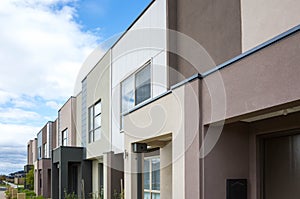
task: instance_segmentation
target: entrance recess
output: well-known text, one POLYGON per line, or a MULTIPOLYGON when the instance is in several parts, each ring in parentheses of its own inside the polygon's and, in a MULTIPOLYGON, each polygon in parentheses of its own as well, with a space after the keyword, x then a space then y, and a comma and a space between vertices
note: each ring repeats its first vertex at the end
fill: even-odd
POLYGON ((289 135, 285 136, 270 138, 264 140, 264 160, 263 164, 264 188, 264 199, 298 199, 300 195, 300 132, 297 134, 289 135))

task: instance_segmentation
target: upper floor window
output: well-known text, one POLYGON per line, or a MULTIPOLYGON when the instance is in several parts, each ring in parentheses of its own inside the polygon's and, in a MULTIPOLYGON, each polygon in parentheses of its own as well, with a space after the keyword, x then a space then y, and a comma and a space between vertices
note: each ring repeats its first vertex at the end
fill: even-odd
POLYGON ((47 144, 46 142, 43 146, 44 152, 44 158, 48 158, 47 148, 47 144))
POLYGON ((151 98, 151 66, 151 62, 148 62, 143 68, 130 76, 121 83, 121 122, 120 120, 121 126, 120 124, 121 131, 123 128, 123 114, 125 113, 135 106, 141 103, 150 98, 151 98))
POLYGON ((101 106, 101 101, 98 102, 89 108, 89 116, 88 121, 89 119, 89 143, 96 141, 101 139, 101 123, 102 117, 101 112, 102 107, 101 106))
POLYGON ((38 159, 41 159, 42 157, 42 147, 40 145, 38 148, 38 159))
POLYGON ((68 144, 68 129, 66 129, 62 131, 62 146, 67 146, 68 144))

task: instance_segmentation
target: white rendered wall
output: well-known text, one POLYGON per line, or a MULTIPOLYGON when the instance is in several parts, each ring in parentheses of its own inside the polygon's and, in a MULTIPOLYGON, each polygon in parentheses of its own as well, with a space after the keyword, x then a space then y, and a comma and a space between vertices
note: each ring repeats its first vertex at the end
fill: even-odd
POLYGON ((116 153, 123 152, 124 148, 124 137, 122 133, 120 133, 120 84, 124 79, 144 65, 148 61, 152 60, 152 81, 153 85, 152 90, 152 98, 166 91, 167 87, 167 75, 166 44, 167 46, 166 37, 166 0, 156 0, 136 22, 130 29, 117 43, 112 49, 112 73, 111 77, 112 95, 112 113, 111 117, 112 127, 112 150, 116 153))

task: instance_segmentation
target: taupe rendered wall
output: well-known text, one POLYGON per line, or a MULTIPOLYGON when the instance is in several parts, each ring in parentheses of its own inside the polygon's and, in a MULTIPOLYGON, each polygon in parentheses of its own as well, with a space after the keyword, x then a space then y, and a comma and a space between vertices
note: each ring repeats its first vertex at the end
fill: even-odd
POLYGON ((235 119, 235 121, 249 117, 249 114, 269 108, 290 103, 295 103, 300 104, 296 101, 300 99, 300 78, 299 80, 300 69, 299 65, 300 61, 299 52, 300 54, 300 47, 299 43, 300 37, 300 33, 299 31, 277 42, 239 61, 204 78, 203 83, 203 120, 204 124, 215 122, 219 119, 235 119), (221 107, 217 110, 221 110, 215 120, 211 120, 211 99, 216 100, 216 104, 223 104, 224 99, 214 94, 214 89, 213 84, 214 79, 218 79, 222 81, 224 90, 226 94, 225 98, 226 104, 225 102, 226 113, 225 118, 222 115, 222 111, 225 107, 221 107), (211 89, 209 92, 207 85, 209 85, 211 89))
MULTIPOLYGON (((201 198, 206 199, 214 199, 225 198, 226 194, 226 179, 249 179, 249 136, 250 129, 248 123, 239 122, 237 123, 229 124, 224 126, 222 133, 217 143, 214 147, 212 151, 204 158, 203 163, 203 170, 200 181, 201 179, 202 191, 201 198)), ((253 185, 249 183, 250 188, 253 185)))
POLYGON ((31 141, 28 141, 27 146, 27 165, 33 165, 33 149, 34 151, 33 146, 34 148, 33 144, 33 140, 29 140, 31 141))
POLYGON ((42 159, 38 161, 38 170, 42 171, 41 172, 40 179, 41 177, 41 186, 38 187, 38 193, 43 196, 47 198, 51 197, 51 159, 42 159))
MULTIPOLYGON (((241 19, 240 0, 228 0, 224 1, 216 0, 207 1, 203 0, 191 0, 187 1, 177 0, 168 0, 167 8, 168 14, 168 28, 182 33, 191 38, 205 49, 212 59, 217 65, 222 63, 241 53, 241 19)), ((184 48, 190 52, 183 52, 188 56, 193 55, 188 59, 194 59, 194 63, 190 63, 191 60, 183 60, 188 58, 186 57, 175 56, 169 54, 168 63, 171 67, 171 70, 176 70, 179 74, 184 76, 182 78, 178 77, 176 81, 173 80, 172 72, 170 72, 170 85, 171 85, 198 72, 194 67, 213 67, 213 65, 207 66, 207 63, 202 60, 202 55, 198 54, 196 50, 192 48, 186 48, 186 41, 170 37, 169 40, 169 48, 177 48, 177 52, 181 52, 184 48), (194 66, 190 64, 198 64, 194 66)))
POLYGON ((66 129, 68 129, 68 145, 71 146, 75 146, 76 144, 76 127, 75 129, 76 121, 76 98, 74 97, 70 97, 69 99, 62 107, 59 111, 59 128, 57 133, 58 135, 58 143, 61 144, 62 135, 62 131, 63 131, 66 129))

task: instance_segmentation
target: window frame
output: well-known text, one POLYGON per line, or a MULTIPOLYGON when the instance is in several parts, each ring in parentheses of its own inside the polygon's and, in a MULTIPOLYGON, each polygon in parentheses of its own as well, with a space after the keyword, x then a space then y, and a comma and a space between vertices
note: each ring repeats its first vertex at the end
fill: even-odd
POLYGON ((88 143, 92 143, 101 139, 101 135, 102 121, 102 103, 101 99, 100 99, 88 108, 88 143), (101 108, 100 111, 96 116, 95 113, 95 108, 99 103, 101 108), (100 124, 99 126, 95 128, 95 119, 98 117, 100 117, 100 124), (100 130, 100 138, 98 139, 97 140, 95 134, 96 130, 100 130), (93 122, 92 123, 92 128, 91 125, 91 118, 93 122), (91 111, 92 113, 92 119, 91 116, 91 111))
MULTIPOLYGON (((144 180, 143 183, 143 188, 144 194, 147 193, 151 194, 150 195, 150 199, 152 199, 152 194, 160 194, 161 192, 161 188, 160 186, 159 190, 153 190, 152 187, 152 172, 153 174, 152 167, 152 160, 155 159, 159 159, 160 164, 161 163, 160 156, 153 156, 149 157, 145 157, 144 160, 145 163, 145 160, 150 160, 149 169, 149 189, 145 189, 144 186, 145 188, 144 180)), ((144 169, 143 170, 144 175, 146 173, 144 169)), ((162 169, 159 169, 159 173, 161 170, 162 169)))
POLYGON ((48 151, 47 146, 47 142, 43 144, 43 150, 44 158, 48 158, 48 154, 47 149, 48 151))
POLYGON ((39 146, 38 149, 38 159, 42 159, 42 146, 39 146))
POLYGON ((68 136, 69 131, 68 133, 68 128, 65 128, 61 133, 62 137, 61 135, 62 141, 62 146, 68 146, 69 143, 67 142, 69 141, 68 138, 69 134, 68 136), (64 133, 66 133, 66 136, 64 136, 64 133), (65 142, 66 140, 66 144, 65 142))
POLYGON ((122 111, 123 106, 122 105, 122 86, 125 81, 133 77, 133 101, 134 99, 133 107, 129 109, 129 110, 133 108, 153 98, 153 63, 152 59, 150 59, 135 71, 129 75, 124 78, 120 83, 120 130, 122 133, 124 128, 123 125, 123 117, 128 111, 128 110, 124 111, 122 111), (136 75, 144 69, 147 67, 149 67, 150 73, 150 97, 147 99, 143 101, 138 104, 136 104, 136 75))

